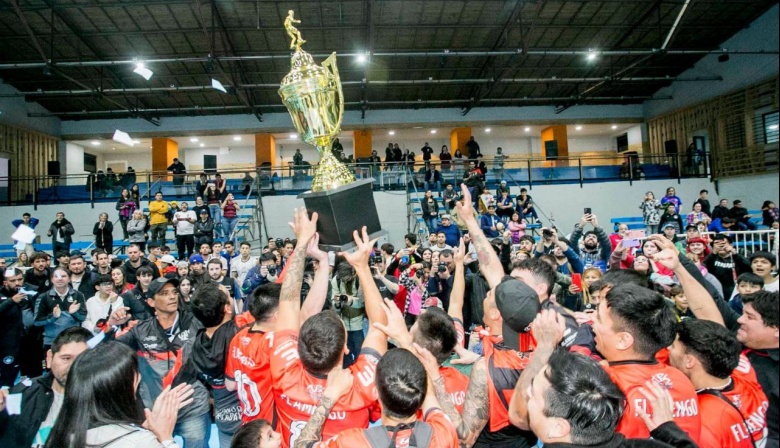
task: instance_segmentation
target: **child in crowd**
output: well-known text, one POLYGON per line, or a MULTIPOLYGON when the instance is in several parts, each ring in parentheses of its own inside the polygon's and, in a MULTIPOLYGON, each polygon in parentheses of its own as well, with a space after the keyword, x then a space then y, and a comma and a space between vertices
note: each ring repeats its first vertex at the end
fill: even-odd
POLYGON ((743 297, 761 290, 764 286, 764 280, 759 276, 753 273, 743 273, 737 277, 737 284, 736 293, 729 301, 729 306, 735 311, 741 315, 743 312, 743 297))
POLYGON ((682 287, 678 285, 673 285, 669 291, 669 295, 674 305, 673 309, 679 321, 680 320, 690 318, 694 318, 694 315, 689 308, 689 304, 682 287))

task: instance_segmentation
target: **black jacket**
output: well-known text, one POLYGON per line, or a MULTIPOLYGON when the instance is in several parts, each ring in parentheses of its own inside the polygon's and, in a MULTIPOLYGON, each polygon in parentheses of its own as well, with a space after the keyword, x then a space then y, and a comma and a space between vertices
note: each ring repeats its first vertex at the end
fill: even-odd
POLYGON ((67 219, 63 219, 63 221, 58 223, 56 220, 51 224, 48 233, 49 236, 51 236, 53 242, 56 241, 58 231, 61 231, 64 242, 64 244, 68 244, 68 245, 72 243, 72 235, 76 232, 73 226, 67 219))
POLYGON ((673 422, 668 422, 663 424, 651 432, 652 439, 627 439, 619 434, 613 435, 612 439, 606 442, 596 445, 585 445, 561 443, 545 443, 544 448, 652 448, 697 448, 697 445, 688 437, 686 433, 673 422))
MULTIPOLYGON (((74 288, 84 296, 85 301, 92 297, 96 294, 96 290, 94 286, 94 282, 97 276, 93 271, 86 270, 83 274, 81 283, 80 283, 78 288, 74 288)), ((73 287, 73 283, 71 283, 71 287, 73 287)))
POLYGON ((93 235, 95 235, 95 246, 98 248, 113 247, 113 224, 109 221, 107 221, 102 229, 100 227, 100 222, 95 223, 93 230, 93 235))
POLYGON ((0 330, 0 358, 11 356, 15 358, 18 356, 21 340, 24 334, 24 312, 32 313, 30 301, 26 298, 17 303, 10 298, 17 294, 15 290, 9 290, 4 287, 0 289, 0 330))
POLYGON ((136 274, 137 269, 142 266, 149 266, 153 271, 152 275, 154 279, 159 278, 160 276, 159 270, 156 265, 155 265, 145 258, 141 258, 141 264, 137 267, 132 266, 129 259, 122 265, 122 269, 125 275, 125 282, 133 284, 137 283, 137 279, 136 274))
POLYGON ((718 205, 714 207, 714 208, 711 216, 713 220, 719 218, 721 218, 728 217, 729 213, 729 211, 728 207, 725 207, 718 205))
POLYGON ((46 418, 54 400, 54 394, 52 387, 54 379, 52 375, 46 375, 30 380, 27 386, 22 381, 10 389, 11 394, 22 393, 21 415, 9 416, 6 410, 0 412, 0 447, 7 448, 27 448, 31 447, 36 434, 41 424, 46 418))

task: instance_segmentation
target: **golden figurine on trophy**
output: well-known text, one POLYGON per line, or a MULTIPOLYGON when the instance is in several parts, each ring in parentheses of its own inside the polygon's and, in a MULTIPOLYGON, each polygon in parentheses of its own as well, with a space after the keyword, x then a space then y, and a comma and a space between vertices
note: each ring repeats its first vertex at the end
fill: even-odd
POLYGON ((319 163, 315 171, 311 190, 299 195, 304 201, 308 214, 319 213, 317 226, 320 237, 320 247, 329 251, 342 251, 354 247, 353 231, 366 227, 371 239, 378 238, 388 232, 382 230, 375 204, 373 190, 374 178, 356 180, 352 172, 331 153, 331 145, 334 138, 339 135, 344 111, 344 99, 338 70, 336 66, 336 52, 332 53, 320 66, 314 63, 312 56, 300 48, 305 41, 294 25, 301 22, 294 18, 294 12, 290 10, 283 26, 291 40, 289 47, 295 51, 291 59, 291 70, 282 80, 279 93, 290 114, 293 124, 304 141, 316 147, 321 156, 319 163))
POLYGON ((291 70, 282 80, 279 93, 290 114, 294 125, 303 140, 316 147, 321 156, 312 183, 312 192, 328 190, 355 182, 355 176, 346 166, 335 158, 331 151, 332 141, 340 132, 344 109, 344 99, 338 70, 336 66, 336 52, 332 53, 319 67, 309 53, 301 49, 301 45, 306 42, 294 25, 301 21, 294 19, 294 13, 291 9, 283 24, 291 41, 290 48, 296 50, 291 59, 291 70))

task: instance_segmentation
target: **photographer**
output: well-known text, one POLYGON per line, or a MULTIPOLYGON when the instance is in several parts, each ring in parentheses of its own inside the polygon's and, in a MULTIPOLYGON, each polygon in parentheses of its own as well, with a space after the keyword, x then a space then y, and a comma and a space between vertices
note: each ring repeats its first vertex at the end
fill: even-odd
POLYGON ((409 265, 402 273, 400 277, 400 284, 406 288, 407 292, 404 308, 404 318, 406 323, 409 328, 414 324, 417 318, 424 309, 425 302, 429 295, 427 284, 427 278, 430 276, 431 264, 426 262, 409 265))
POLYGON ((359 285, 355 270, 350 264, 343 261, 337 264, 334 277, 331 281, 332 290, 331 295, 331 301, 335 312, 339 315, 347 330, 347 346, 349 353, 345 355, 342 368, 347 368, 357 360, 364 340, 363 321, 366 316, 362 294, 358 295, 359 285))
MULTIPOLYGON (((393 276, 385 273, 386 268, 382 255, 374 255, 369 260, 370 265, 373 277, 382 297, 393 301, 393 299, 400 289, 398 277, 393 276)), ((363 295, 362 288, 358 288, 358 296, 362 301, 363 295)))
MULTIPOLYGON (((273 253, 269 252, 262 254, 258 259, 258 265, 249 270, 241 287, 242 293, 247 296, 251 294, 257 287, 265 283, 272 283, 277 281, 280 271, 276 264, 276 259, 273 253)), ((244 311, 247 311, 248 303, 244 302, 244 311)))
POLYGON ((571 246, 575 251, 579 251, 578 255, 586 268, 594 266, 598 267, 602 272, 606 271, 607 266, 611 253, 611 243, 607 234, 603 228, 599 227, 597 216, 588 208, 582 217, 580 223, 576 224, 570 238, 571 242, 571 246), (593 230, 585 233, 583 238, 584 227, 588 224, 593 225, 593 230), (581 250, 579 242, 582 238, 583 244, 581 250))

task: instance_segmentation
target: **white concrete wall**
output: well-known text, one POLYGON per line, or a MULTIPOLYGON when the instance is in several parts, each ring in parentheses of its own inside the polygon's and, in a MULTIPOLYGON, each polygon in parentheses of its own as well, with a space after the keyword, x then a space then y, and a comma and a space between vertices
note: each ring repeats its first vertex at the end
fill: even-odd
MULTIPOLYGON (((747 208, 753 210, 758 210, 765 200, 771 200, 777 204, 780 197, 780 182, 776 174, 768 174, 737 178, 718 180, 719 197, 731 200, 737 199, 741 199, 747 208)), ((714 190, 710 188, 711 196, 714 196, 714 190)), ((713 206, 716 204, 712 200, 713 206)))
MULTIPOLYGON (((615 183, 587 184, 582 189, 577 185, 534 186, 530 192, 539 209, 547 216, 553 216, 557 225, 569 233, 582 214, 582 208, 591 207, 604 226, 611 228, 608 221, 613 217, 640 216, 638 206, 646 191, 652 191, 660 198, 668 186, 674 186, 684 203, 683 209, 687 210, 702 188, 710 189, 713 205, 717 200, 714 185, 703 179, 683 179, 681 185, 671 180, 658 180, 634 182, 633 187, 626 182, 615 183)), ((0 244, 10 244, 11 229, 10 220, 28 210, 41 221, 43 233, 58 211, 64 211, 76 228, 78 240, 92 240, 91 230, 100 212, 108 212, 113 222, 117 217, 114 203, 97 203, 94 209, 88 204, 42 205, 36 212, 29 206, 1 207, 6 232, 0 244)), ((402 192, 376 192, 375 199, 382 228, 389 232, 389 241, 398 247, 403 241, 403 237, 407 230, 406 205, 406 195, 402 192)), ((749 208, 758 208, 764 199, 778 200, 778 180, 765 177, 721 182, 721 196, 732 198, 739 197, 746 201, 749 208), (758 189, 767 193, 750 197, 748 192, 758 189)), ((263 198, 269 235, 275 237, 293 237, 287 223, 291 220, 293 209, 303 207, 303 201, 293 196, 268 196, 263 198)), ((121 238, 121 230, 117 227, 114 238, 121 238)), ((519 193, 519 187, 512 185, 512 194, 519 193)))
MULTIPOLYGON (((84 158, 85 148, 79 145, 71 143, 66 143, 66 148, 64 170, 66 171, 62 174, 77 175, 86 174, 84 167, 84 158)), ((85 181, 83 178, 65 178, 66 185, 83 185, 85 181)))

